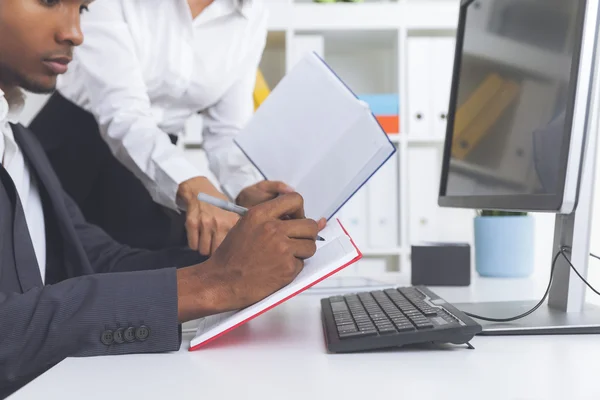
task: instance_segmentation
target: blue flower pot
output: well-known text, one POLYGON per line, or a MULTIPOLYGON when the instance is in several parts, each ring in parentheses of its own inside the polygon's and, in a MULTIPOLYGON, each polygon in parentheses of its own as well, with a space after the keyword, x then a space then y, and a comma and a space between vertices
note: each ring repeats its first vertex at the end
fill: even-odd
POLYGON ((533 272, 534 262, 534 219, 530 216, 477 216, 474 222, 474 243, 476 270, 479 275, 486 277, 527 277, 533 272))

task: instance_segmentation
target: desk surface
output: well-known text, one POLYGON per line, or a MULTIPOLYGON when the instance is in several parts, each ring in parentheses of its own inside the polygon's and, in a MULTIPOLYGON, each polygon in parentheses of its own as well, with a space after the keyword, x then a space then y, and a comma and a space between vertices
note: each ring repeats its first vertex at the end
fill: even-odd
MULTIPOLYGON (((476 337, 472 342, 476 350, 469 350, 462 346, 452 346, 441 349, 402 349, 356 354, 327 354, 320 321, 320 294, 303 294, 283 304, 196 352, 187 352, 190 335, 186 335, 180 351, 176 353, 164 354, 67 359, 13 396, 13 400, 39 398, 84 399, 130 398, 145 399, 171 398, 184 399, 338 399, 369 399, 375 394, 383 398, 406 399, 600 399, 597 364, 600 359, 600 339, 596 336, 476 337)), ((495 280, 478 280, 469 288, 433 288, 437 293, 451 302, 474 300, 518 300, 534 298, 543 291, 544 282, 495 280)))

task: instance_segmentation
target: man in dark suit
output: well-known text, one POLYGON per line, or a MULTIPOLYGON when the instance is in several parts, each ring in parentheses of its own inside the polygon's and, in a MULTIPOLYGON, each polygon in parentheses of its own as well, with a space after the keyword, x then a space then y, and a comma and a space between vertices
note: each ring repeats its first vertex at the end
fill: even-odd
POLYGON ((212 257, 207 261, 191 250, 173 249, 153 252, 128 248, 115 242, 100 229, 87 223, 74 203, 63 191, 41 147, 29 131, 16 123, 23 104, 21 88, 36 92, 48 92, 54 88, 57 75, 65 72, 73 50, 83 39, 79 26, 80 13, 86 9, 91 0, 0 0, 0 399, 67 357, 91 356, 179 350, 181 336, 180 323, 207 315, 243 308, 260 300, 289 283, 303 268, 303 260, 316 252, 315 239, 320 226, 314 221, 304 218, 302 199, 298 194, 285 195, 253 208, 232 230, 212 257))

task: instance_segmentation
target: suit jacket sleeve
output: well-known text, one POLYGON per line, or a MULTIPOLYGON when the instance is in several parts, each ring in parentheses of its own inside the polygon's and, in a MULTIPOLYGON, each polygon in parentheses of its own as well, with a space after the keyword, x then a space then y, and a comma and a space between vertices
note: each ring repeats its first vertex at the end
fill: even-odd
POLYGON ((206 262, 206 257, 201 256, 198 252, 183 248, 173 248, 155 251, 136 249, 120 244, 115 241, 99 227, 86 222, 77 205, 69 196, 65 194, 65 204, 85 251, 94 271, 99 273, 137 271, 174 267, 178 268, 206 262))
POLYGON ((202 260, 197 253, 180 249, 175 249, 156 252, 135 250, 118 244, 100 229, 85 222, 74 202, 65 195, 65 204, 81 241, 96 274, 69 279, 56 284, 32 289, 23 294, 9 292, 0 290, 0 375, 0 398, 4 390, 18 387, 67 357, 91 356, 178 351, 181 341, 181 331, 178 321, 178 304, 176 274, 176 267, 193 264, 202 260), (138 334, 135 339, 118 343, 114 337, 118 329, 120 333, 129 328, 138 334), (140 327, 146 327, 149 334, 146 339, 140 333, 140 327))
POLYGON ((13 386, 31 379, 67 357, 92 356, 177 351, 181 342, 181 332, 178 323, 178 304, 176 274, 175 267, 148 271, 97 274, 68 279, 57 284, 37 287, 22 294, 0 291, 0 368, 0 388, 13 386), (132 342, 117 343, 109 336, 120 328, 130 328, 139 333, 142 326, 148 327, 149 335, 146 339, 135 338, 132 342))

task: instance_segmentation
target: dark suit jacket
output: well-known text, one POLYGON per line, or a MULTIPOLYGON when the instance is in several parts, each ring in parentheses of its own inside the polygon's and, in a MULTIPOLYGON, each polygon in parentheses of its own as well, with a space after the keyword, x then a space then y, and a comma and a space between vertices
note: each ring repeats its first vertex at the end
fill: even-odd
POLYGON ((74 203, 63 191, 40 145, 27 129, 19 125, 13 127, 15 137, 28 163, 31 174, 37 178, 45 214, 47 247, 46 286, 43 285, 35 255, 18 196, 9 174, 0 166, 0 270, 0 399, 67 357, 111 355, 133 353, 177 351, 180 345, 181 333, 177 318, 177 300, 176 268, 205 261, 196 252, 183 249, 171 249, 155 252, 132 249, 115 242, 100 229, 87 223, 74 203))

